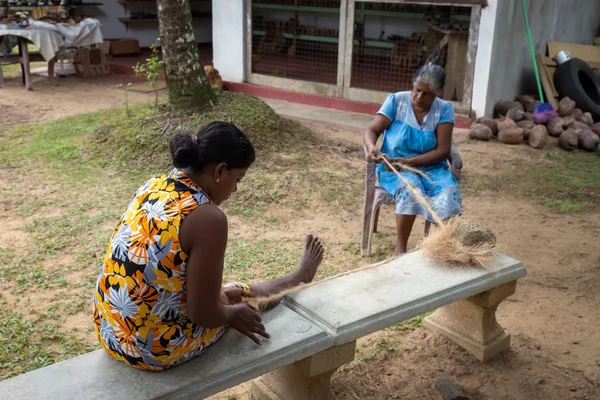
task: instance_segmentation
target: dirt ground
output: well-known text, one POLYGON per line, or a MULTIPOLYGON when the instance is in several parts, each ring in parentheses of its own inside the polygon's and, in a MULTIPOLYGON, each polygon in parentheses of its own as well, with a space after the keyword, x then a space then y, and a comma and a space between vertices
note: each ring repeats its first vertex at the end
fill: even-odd
POLYGON ((122 90, 115 87, 119 84, 127 85, 129 83, 135 84, 135 90, 129 90, 128 96, 130 105, 142 101, 152 101, 154 94, 149 92, 149 86, 142 80, 133 76, 115 75, 96 78, 82 78, 72 75, 58 79, 59 85, 55 87, 51 85, 46 77, 33 74, 33 91, 27 91, 21 83, 20 70, 11 68, 4 76, 4 87, 0 88, 0 120, 3 125, 12 125, 27 122, 52 121, 79 114, 124 106, 124 95, 122 90))
MULTIPOLYGON (((392 328, 360 340, 356 360, 335 374, 332 385, 339 399, 442 399, 434 386, 435 378, 450 376, 472 399, 600 399, 600 322, 598 311, 600 300, 600 213, 564 215, 517 198, 508 192, 468 191, 464 199, 465 217, 487 223, 497 235, 504 253, 523 262, 529 275, 519 281, 516 293, 500 305, 497 315, 499 323, 512 334, 511 349, 489 363, 482 364, 446 338, 418 327, 392 328)), ((68 77, 58 88, 50 87, 44 78, 34 79, 34 91, 26 92, 15 79, 8 79, 0 93, 0 127, 19 123, 53 120, 68 116, 122 105, 123 95, 112 83, 68 77)), ((247 228, 241 218, 231 218, 232 238, 259 235, 297 237, 326 225, 328 230, 319 234, 326 241, 356 246, 361 230, 361 209, 348 210, 343 218, 334 217, 315 206, 310 216, 290 224, 285 231, 270 231, 267 226, 247 228)), ((493 143, 462 142, 459 146, 467 174, 484 176, 500 169, 519 168, 532 159, 531 149, 524 147, 509 147, 493 143)), ((322 139, 325 147, 331 149, 331 157, 351 168, 362 177, 364 166, 360 153, 360 133, 310 122, 309 126, 322 139)), ((9 240, 27 244, 34 240, 19 228, 23 217, 11 212, 13 206, 5 202, 0 242, 9 240)), ((394 236, 393 209, 387 208, 381 212, 380 235, 391 240, 394 236)), ((0 169, 0 186, 9 187, 21 178, 16 170, 0 169)), ((248 383, 219 395, 214 398, 247 398, 248 383)), ((20 186, 23 196, 40 196, 44 187, 20 186)), ((130 102, 152 100, 152 94, 131 92, 130 102)), ((327 256, 333 262, 344 262, 343 253, 333 248, 327 256)), ((414 245, 421 235, 423 225, 417 222, 410 244, 414 245)), ((88 318, 71 322, 73 330, 88 318)), ((52 210, 35 210, 29 218, 52 210)), ((115 83, 123 82, 123 78, 116 78, 115 83)), ((87 328, 81 332, 91 335, 87 328)), ((284 211, 273 209, 274 214, 284 211)))

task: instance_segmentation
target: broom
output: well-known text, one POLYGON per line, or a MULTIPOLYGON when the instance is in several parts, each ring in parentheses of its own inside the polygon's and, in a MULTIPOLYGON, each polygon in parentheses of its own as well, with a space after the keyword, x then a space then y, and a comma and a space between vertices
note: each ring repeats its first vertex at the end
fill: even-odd
POLYGON ((534 47, 529 24, 525 0, 521 0, 524 18, 532 60, 533 61, 534 71, 536 79, 538 92, 540 98, 541 104, 536 107, 533 114, 536 123, 546 123, 551 117, 556 115, 554 108, 551 104, 545 103, 543 93, 540 76, 536 60, 534 47))

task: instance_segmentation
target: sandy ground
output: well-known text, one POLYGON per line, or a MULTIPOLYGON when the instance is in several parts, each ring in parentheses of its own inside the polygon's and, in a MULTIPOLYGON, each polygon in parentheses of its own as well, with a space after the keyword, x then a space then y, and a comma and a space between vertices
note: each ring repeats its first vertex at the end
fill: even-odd
MULTIPOLYGON (((339 399, 442 399, 434 386, 435 379, 444 376, 450 377, 474 399, 600 399, 600 325, 598 310, 600 302, 600 218, 598 214, 563 215, 515 198, 511 194, 481 191, 464 197, 465 217, 487 223, 498 236, 504 253, 522 261, 528 269, 528 276, 518 282, 517 293, 499 306, 497 319, 512 335, 511 349, 489 363, 482 364, 444 337, 420 328, 385 331, 360 340, 359 345, 366 360, 358 359, 335 374, 332 385, 339 399)), ((121 106, 122 94, 111 84, 69 77, 57 88, 50 87, 44 78, 36 78, 33 92, 26 92, 17 80, 8 80, 0 93, 0 126, 33 121, 53 120, 80 113, 121 106)), ((488 143, 465 142, 458 145, 467 169, 482 171, 517 167, 532 157, 527 147, 517 148, 488 143)), ((323 238, 355 244, 360 231, 360 210, 351 210, 341 220, 315 208, 310 218, 289 225, 284 235, 296 236, 322 225, 332 226, 323 238)), ((355 130, 346 130, 310 123, 310 127, 332 147, 331 157, 363 174, 364 166, 360 153, 360 134, 355 130)), ((21 223, 8 213, 0 239, 9 238, 27 243, 32 239, 18 229, 21 223)), ((393 209, 387 208, 381 212, 380 231, 383 237, 394 237, 393 209)), ((215 398, 247 398, 248 383, 221 394, 215 398)), ((239 236, 266 233, 244 229, 241 222, 233 217, 231 230, 239 236)), ((0 172, 0 184, 5 185, 17 178, 16 172, 6 169, 0 172)), ((131 93, 130 102, 151 100, 151 94, 131 93)), ((417 223, 411 243, 415 243, 422 231, 422 224, 417 223)), ((342 254, 329 254, 343 263, 342 254)), ((36 196, 40 193, 22 194, 36 196)))
POLYGON ((2 126, 30 122, 47 121, 56 120, 79 114, 124 106, 124 93, 115 86, 121 84, 133 83, 143 91, 135 90, 129 90, 129 104, 145 101, 151 101, 154 95, 148 91, 143 80, 134 76, 114 75, 98 78, 82 78, 72 75, 58 79, 59 86, 52 86, 47 78, 39 75, 33 75, 33 91, 27 91, 21 83, 20 70, 12 70, 4 74, 4 87, 0 88, 0 119, 2 126))

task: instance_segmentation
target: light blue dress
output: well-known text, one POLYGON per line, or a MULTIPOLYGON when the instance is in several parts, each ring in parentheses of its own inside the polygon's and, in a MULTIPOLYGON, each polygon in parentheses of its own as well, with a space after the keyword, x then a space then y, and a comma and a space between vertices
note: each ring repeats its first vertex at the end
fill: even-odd
MULTIPOLYGON (((436 149, 437 140, 435 133, 436 128, 440 123, 455 123, 453 107, 450 103, 438 98, 433 102, 430 111, 423 119, 423 123, 419 124, 411 105, 411 92, 399 92, 388 96, 378 113, 385 116, 391 120, 392 124, 384 133, 383 143, 381 152, 391 158, 408 158, 418 156, 436 149)), ((419 189, 442 220, 453 216, 462 214, 462 194, 458 183, 449 169, 447 162, 443 161, 437 164, 417 168, 426 173, 429 179, 424 178, 413 172, 401 171, 402 175, 415 189, 419 189)), ((377 174, 379 185, 393 196, 396 202, 396 214, 403 215, 422 215, 428 220, 433 222, 433 218, 427 209, 411 195, 406 188, 406 184, 393 172, 386 171, 385 164, 377 164, 377 174)))

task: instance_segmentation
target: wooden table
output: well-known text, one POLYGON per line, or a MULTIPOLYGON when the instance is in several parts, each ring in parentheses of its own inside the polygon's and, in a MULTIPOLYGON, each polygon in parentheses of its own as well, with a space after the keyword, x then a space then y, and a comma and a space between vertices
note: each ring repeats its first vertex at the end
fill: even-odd
MULTIPOLYGON (((27 90, 33 90, 30 69, 30 62, 35 61, 46 61, 39 53, 29 54, 28 47, 28 43, 30 43, 27 39, 19 36, 18 39, 18 43, 19 55, 10 55, 4 58, 0 58, 0 87, 3 87, 3 74, 1 66, 9 64, 21 64, 22 78, 24 84, 27 90)), ((56 60, 56 56, 48 61, 48 77, 52 85, 57 86, 58 84, 54 74, 54 67, 56 60)), ((0 42, 2 41, 3 37, 0 37, 0 42)))
POLYGON ((466 60, 468 49, 468 31, 454 31, 444 30, 436 26, 430 24, 431 28, 446 35, 443 40, 447 46, 447 60, 445 68, 446 72, 446 81, 444 99, 451 100, 456 91, 457 102, 461 102, 463 100, 465 81, 465 72, 467 60, 466 60))

